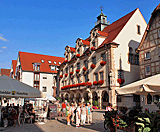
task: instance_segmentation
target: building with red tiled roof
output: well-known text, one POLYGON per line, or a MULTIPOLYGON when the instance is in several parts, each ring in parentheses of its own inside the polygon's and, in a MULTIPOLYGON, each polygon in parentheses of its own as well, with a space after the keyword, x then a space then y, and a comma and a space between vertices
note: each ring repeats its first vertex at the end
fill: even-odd
POLYGON ((15 75, 16 70, 17 60, 12 60, 11 69, 10 73, 10 77, 15 78, 16 78, 16 73, 15 75))
POLYGON ((17 80, 21 81, 25 83, 38 89, 46 94, 51 95, 53 95, 53 91, 55 97, 56 89, 58 84, 57 80, 57 76, 59 68, 59 66, 63 63, 64 59, 63 57, 52 56, 39 54, 24 52, 19 51, 18 55, 17 62, 13 60, 12 63, 12 68, 11 73, 12 73, 16 76, 17 80), (16 63, 16 68, 15 66, 16 63))
MULTIPOLYGON (((70 102, 89 101, 92 105, 92 101, 98 101, 99 107, 101 108, 106 106, 109 101, 113 106, 117 105, 115 92, 115 88, 120 87, 127 84, 139 79, 139 70, 138 55, 135 51, 138 47, 140 41, 144 32, 146 27, 146 23, 139 9, 137 8, 131 12, 116 21, 111 24, 107 20, 107 16, 104 15, 103 12, 97 17, 97 21, 94 28, 90 30, 90 35, 87 39, 77 38, 76 43, 74 55, 72 55, 66 47, 65 52, 65 61, 60 67, 60 96, 62 100, 66 99, 72 101, 70 102)), ((135 104, 135 102, 132 102, 131 105, 135 104)), ((119 102, 120 105, 124 105, 123 104, 119 102)), ((121 99, 124 100, 124 98, 121 99)))
POLYGON ((12 69, 5 69, 1 68, 1 76, 4 75, 8 76, 9 78, 10 76, 10 70, 12 69))

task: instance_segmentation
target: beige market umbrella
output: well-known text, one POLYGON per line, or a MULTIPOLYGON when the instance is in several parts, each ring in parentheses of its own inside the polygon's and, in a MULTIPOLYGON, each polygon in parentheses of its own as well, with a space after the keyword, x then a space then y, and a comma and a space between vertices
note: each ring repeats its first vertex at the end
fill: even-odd
POLYGON ((130 94, 134 94, 147 95, 149 93, 153 95, 157 95, 160 94, 160 74, 158 74, 153 76, 140 80, 135 82, 124 86, 120 88, 117 88, 116 91, 119 95, 130 94))

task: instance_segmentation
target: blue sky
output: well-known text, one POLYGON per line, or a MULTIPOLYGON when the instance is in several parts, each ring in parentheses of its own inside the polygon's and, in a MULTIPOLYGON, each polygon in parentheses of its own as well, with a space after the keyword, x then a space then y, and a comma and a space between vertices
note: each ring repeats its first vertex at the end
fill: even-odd
POLYGON ((100 14, 100 6, 103 6, 103 13, 108 16, 108 21, 113 22, 137 8, 139 8, 147 23, 150 19, 151 13, 154 9, 159 3, 159 0, 153 0, 155 1, 147 0, 109 0, 111 1, 103 0, 42 0, 1 0, 0 17, 0 68, 10 68, 12 60, 17 60, 18 51, 21 51, 42 54, 58 56, 64 57, 64 49, 66 45, 75 46, 75 42, 77 38, 82 38, 84 39, 88 37, 91 29, 93 28, 96 21, 96 17, 100 14))

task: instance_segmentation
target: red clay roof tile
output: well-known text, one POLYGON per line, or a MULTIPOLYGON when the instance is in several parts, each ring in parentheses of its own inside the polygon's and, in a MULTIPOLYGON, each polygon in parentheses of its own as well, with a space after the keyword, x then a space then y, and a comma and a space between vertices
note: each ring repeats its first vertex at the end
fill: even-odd
POLYGON ((12 60, 13 71, 14 77, 15 75, 16 69, 17 61, 18 60, 12 60))
POLYGON ((86 40, 82 40, 82 42, 84 45, 88 45, 89 47, 90 43, 90 42, 86 40))
POLYGON ((71 47, 70 48, 71 52, 75 52, 76 51, 75 48, 71 47))
POLYGON ((6 76, 10 77, 10 69, 3 69, 2 67, 1 72, 1 76, 3 75, 7 75, 6 76))
POLYGON ((19 51, 20 60, 21 64, 22 70, 29 71, 34 71, 33 68, 33 63, 41 63, 40 68, 40 72, 55 73, 57 73, 57 71, 51 71, 50 66, 50 65, 55 65, 59 66, 59 62, 63 63, 64 59, 63 57, 59 57, 46 55, 31 53, 23 52, 19 51), (41 62, 41 60, 44 60, 44 63, 41 62), (55 64, 54 64, 54 60, 57 63, 55 64), (47 61, 51 61, 51 63, 50 63, 47 61))

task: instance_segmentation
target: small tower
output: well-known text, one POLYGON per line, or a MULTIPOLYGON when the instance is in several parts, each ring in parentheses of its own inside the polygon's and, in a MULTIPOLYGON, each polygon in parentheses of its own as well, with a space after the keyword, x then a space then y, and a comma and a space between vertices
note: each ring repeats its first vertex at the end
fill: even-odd
POLYGON ((96 28, 100 31, 101 31, 110 24, 109 23, 107 20, 107 16, 104 15, 102 11, 102 7, 103 8, 101 5, 100 10, 101 8, 101 13, 97 18, 97 22, 95 24, 95 28, 96 28))

